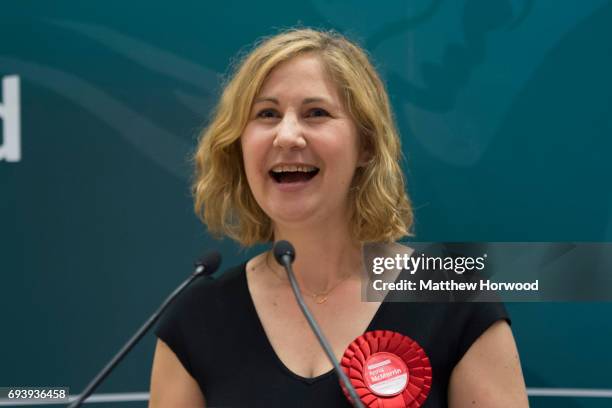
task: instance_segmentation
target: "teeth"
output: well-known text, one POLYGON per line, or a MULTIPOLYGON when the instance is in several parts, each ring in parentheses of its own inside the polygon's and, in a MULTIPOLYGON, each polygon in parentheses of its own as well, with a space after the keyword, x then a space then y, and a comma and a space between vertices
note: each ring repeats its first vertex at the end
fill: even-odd
POLYGON ((271 171, 275 173, 290 172, 311 172, 316 170, 316 167, 312 166, 302 165, 277 165, 279 166, 274 166, 271 171))

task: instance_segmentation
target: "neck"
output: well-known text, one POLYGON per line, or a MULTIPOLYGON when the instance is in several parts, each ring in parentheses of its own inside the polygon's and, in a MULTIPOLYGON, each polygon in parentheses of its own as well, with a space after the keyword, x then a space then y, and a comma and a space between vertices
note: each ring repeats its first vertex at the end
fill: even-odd
POLYGON ((352 239, 347 223, 343 223, 344 228, 336 224, 326 223, 316 228, 293 228, 279 226, 275 228, 275 240, 286 240, 292 243, 296 252, 296 258, 293 264, 293 269, 299 284, 310 292, 319 293, 324 293, 341 281, 351 277, 359 277, 363 267, 362 252, 363 248, 362 244, 352 239))

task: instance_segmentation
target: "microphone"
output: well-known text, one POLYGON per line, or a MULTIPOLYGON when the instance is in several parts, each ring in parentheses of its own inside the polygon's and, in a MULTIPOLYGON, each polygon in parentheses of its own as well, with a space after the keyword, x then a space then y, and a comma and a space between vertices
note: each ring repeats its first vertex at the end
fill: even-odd
POLYGON ((211 251, 195 262, 195 267, 194 271, 187 280, 174 290, 162 304, 128 342, 122 348, 112 359, 94 378, 85 389, 68 408, 78 408, 85 401, 110 373, 115 367, 144 335, 159 318, 172 301, 193 281, 201 276, 209 277, 219 268, 221 261, 221 254, 217 251, 211 251))
POLYGON ((338 376, 347 390, 352 400, 353 405, 359 408, 365 408, 355 389, 344 372, 341 368, 333 353, 332 349, 305 303, 292 269, 292 264, 295 259, 295 250, 290 242, 282 240, 275 243, 273 249, 273 254, 276 261, 286 270, 294 294, 301 310, 322 347, 329 360, 332 364, 338 376))

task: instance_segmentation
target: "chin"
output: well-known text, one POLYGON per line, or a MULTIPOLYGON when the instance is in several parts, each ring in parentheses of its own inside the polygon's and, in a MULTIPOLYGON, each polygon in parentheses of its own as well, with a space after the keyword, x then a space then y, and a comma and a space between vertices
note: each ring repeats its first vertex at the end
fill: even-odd
POLYGON ((293 212, 283 211, 283 213, 279 213, 273 214, 272 219, 275 224, 284 225, 296 225, 307 221, 314 218, 314 211, 295 211, 293 212))
POLYGON ((294 226, 306 222, 315 218, 317 213, 316 208, 307 208, 302 205, 298 206, 289 206, 285 205, 281 208, 276 208, 270 211, 265 211, 276 225, 281 225, 294 226))

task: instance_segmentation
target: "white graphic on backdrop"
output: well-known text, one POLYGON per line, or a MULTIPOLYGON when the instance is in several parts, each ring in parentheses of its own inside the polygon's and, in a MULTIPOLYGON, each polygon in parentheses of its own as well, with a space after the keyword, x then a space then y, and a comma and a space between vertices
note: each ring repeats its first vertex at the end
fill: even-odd
POLYGON ((3 77, 1 82, 2 88, 2 98, 0 101, 0 119, 2 122, 2 142, 0 145, 0 162, 4 160, 8 162, 17 162, 21 160, 21 142, 20 119, 20 85, 19 76, 9 76, 3 77))
MULTIPOLYGON (((166 130, 156 122, 156 118, 149 117, 116 98, 110 93, 73 73, 23 60, 11 58, 0 55, 0 72, 19 72, 21 78, 27 79, 31 84, 48 89, 68 99, 83 109, 87 110, 112 128, 129 143, 163 169, 182 179, 188 179, 189 170, 187 158, 191 155, 192 143, 166 130)), ((177 80, 177 85, 166 99, 175 98, 182 104, 173 104, 177 109, 185 107, 202 117, 213 108, 218 94, 218 88, 222 82, 222 74, 147 43, 124 35, 107 27, 66 21, 48 21, 53 24, 84 36, 119 54, 142 68, 177 80)))

